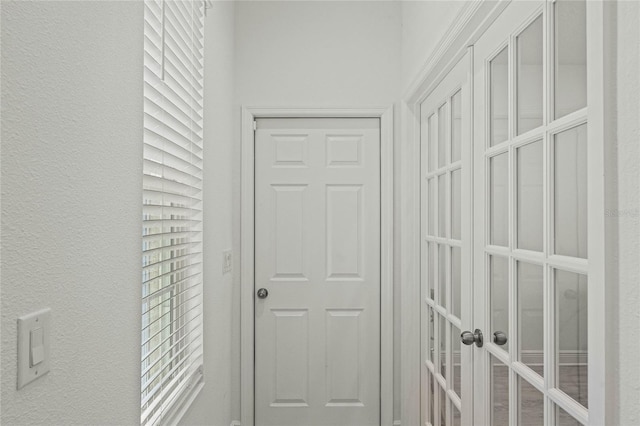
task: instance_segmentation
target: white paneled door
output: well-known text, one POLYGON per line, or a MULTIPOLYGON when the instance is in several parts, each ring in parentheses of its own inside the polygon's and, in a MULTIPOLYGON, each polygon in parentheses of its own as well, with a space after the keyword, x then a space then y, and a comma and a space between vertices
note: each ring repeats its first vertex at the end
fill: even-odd
POLYGON ((257 119, 255 146, 255 425, 266 425, 380 425, 380 119, 339 118, 257 119))

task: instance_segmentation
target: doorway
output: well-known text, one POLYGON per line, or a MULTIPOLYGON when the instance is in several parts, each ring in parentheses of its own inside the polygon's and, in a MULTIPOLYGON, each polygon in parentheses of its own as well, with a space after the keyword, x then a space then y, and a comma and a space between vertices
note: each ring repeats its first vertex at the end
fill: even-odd
POLYGON ((243 115, 242 227, 241 354, 241 424, 356 424, 392 423, 393 314, 392 309, 392 110, 283 110, 246 108, 243 115), (277 236, 278 226, 288 231, 277 236), (376 232, 369 232, 365 225, 374 227, 376 232), (363 363, 366 369, 352 369, 363 363))

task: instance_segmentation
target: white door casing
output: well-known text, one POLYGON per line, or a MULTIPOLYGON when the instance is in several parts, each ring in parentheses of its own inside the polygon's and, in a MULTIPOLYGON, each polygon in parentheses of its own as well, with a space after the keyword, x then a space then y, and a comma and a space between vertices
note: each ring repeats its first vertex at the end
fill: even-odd
MULTIPOLYGON (((386 109, 243 109, 242 263, 241 317, 241 424, 392 424, 392 111, 386 109), (355 123, 372 116, 377 137, 375 161, 351 129, 336 129, 328 135, 312 135, 320 130, 309 132, 308 151, 297 149, 295 135, 306 134, 295 128, 293 133, 279 128, 276 133, 287 136, 280 139, 280 153, 271 152, 265 164, 272 166, 276 180, 286 176, 287 169, 294 172, 290 179, 268 185, 275 198, 261 197, 260 146, 254 157, 253 122, 258 117, 287 118, 298 126, 304 117, 356 117, 355 123), (259 240, 263 230, 272 236, 279 225, 295 230, 301 219, 297 214, 273 215, 275 204, 300 210, 301 204, 309 204, 302 233, 309 235, 300 242, 294 232, 281 233, 280 249, 287 250, 291 243, 304 249, 277 256, 277 252, 261 249, 259 240), (377 204, 372 222, 377 222, 377 237, 366 234, 364 224, 355 230, 344 222, 355 219, 353 208, 365 215, 367 198, 363 188, 377 185, 377 204), (361 169, 366 163, 377 163, 377 177, 367 183, 349 178, 349 169, 361 169), (254 248, 257 283, 263 270, 271 287, 267 299, 254 299, 254 248), (261 200, 271 207, 271 215, 281 217, 280 224, 272 221, 262 228, 259 211, 261 200), (358 293, 347 288, 366 287, 358 276, 373 276, 378 288, 358 293), (280 362, 279 389, 275 385, 273 374, 262 374, 270 368, 267 364, 280 362), (341 246, 319 229, 329 225, 347 244, 341 246), (309 362, 307 377, 297 375, 301 368, 300 356, 306 350, 309 362), (326 265, 327 243, 347 256, 334 257, 326 265), (279 338, 259 340, 275 325, 280 328, 279 338), (269 393, 266 418, 261 410, 261 395, 269 393), (273 352, 279 344, 285 357, 278 360, 273 352), (365 364, 355 374, 348 364, 365 364), (360 260, 351 254, 356 249, 364 250, 360 260), (314 277, 321 282, 314 285, 303 280, 314 277), (359 335, 358 348, 348 334, 359 335), (307 347, 301 344, 308 325, 307 347), (308 269, 295 273, 296 263, 308 269), (306 290, 311 296, 295 301, 306 290), (283 351, 288 344, 296 346, 293 351, 283 351), (373 319, 373 329, 362 320, 373 319), (375 354, 368 353, 367 346, 375 347, 375 354), (264 358, 260 347, 269 347, 264 358), (298 179, 309 179, 308 183, 292 182, 298 179), (326 213, 334 213, 323 225, 326 213), (257 253, 266 252, 263 263, 257 253), (353 259, 360 271, 353 272, 353 259), (332 200, 319 210, 325 199, 332 200), (254 379, 255 379, 255 418, 254 418, 254 379), (302 158, 311 168, 299 163, 302 158), (255 215, 253 199, 255 182, 255 215), (305 390, 300 381, 309 385, 305 390)), ((371 177, 371 169, 359 177, 371 177)))
POLYGON ((268 289, 269 295, 264 299, 256 299, 255 318, 255 411, 256 425, 379 425, 380 337, 380 134, 379 118, 305 118, 257 119, 255 167, 255 287, 268 289))

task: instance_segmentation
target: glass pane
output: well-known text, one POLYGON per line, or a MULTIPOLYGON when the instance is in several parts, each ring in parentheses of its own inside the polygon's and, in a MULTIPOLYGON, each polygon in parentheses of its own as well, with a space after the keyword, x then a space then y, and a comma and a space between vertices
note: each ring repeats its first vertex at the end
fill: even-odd
POLYGON ((557 369, 557 387, 586 407, 588 407, 588 315, 587 307, 588 301, 588 294, 587 276, 565 271, 555 270, 555 287, 556 343, 558 350, 556 355, 557 369))
POLYGON ((446 308, 447 307, 446 300, 446 246, 442 245, 439 245, 438 256, 439 266, 438 264, 439 278, 438 276, 439 285, 438 304, 446 308))
POLYGON ((492 59, 489 66, 490 68, 490 147, 508 139, 508 52, 506 46, 496 57, 492 59))
POLYGON ((461 379, 460 375, 461 371, 461 356, 460 352, 461 344, 459 336, 461 335, 461 330, 456 327, 457 326, 452 325, 451 327, 452 335, 451 333, 452 351, 452 376, 451 380, 453 389, 459 397, 461 394, 461 379))
POLYGON ((446 334, 446 328, 448 323, 443 316, 439 316, 439 329, 440 355, 439 359, 440 367, 440 372, 442 376, 446 378, 446 372, 447 356, 446 345, 447 341, 446 334))
POLYGON ((431 425, 435 425, 434 406, 435 393, 434 392, 434 380, 433 376, 429 370, 426 377, 428 381, 427 386, 429 390, 427 397, 428 401, 428 420, 431 425))
POLYGON ((518 261, 517 266, 518 304, 519 338, 519 360, 528 366, 542 376, 543 374, 543 343, 544 339, 543 324, 543 270, 542 266, 518 261))
POLYGON ((451 407, 452 405, 453 417, 453 426, 460 426, 461 424, 461 414, 457 407, 452 402, 451 407))
POLYGON ((558 406, 555 407, 556 426, 581 426, 581 423, 575 419, 564 410, 558 406))
POLYGON ((436 117, 433 113, 428 119, 428 157, 427 161, 428 165, 428 171, 432 171, 435 170, 437 148, 437 138, 436 117))
POLYGON ((462 122, 462 106, 461 91, 457 91, 451 99, 451 112, 452 116, 451 131, 451 163, 461 160, 462 122))
POLYGON ((517 199, 518 205, 517 222, 518 248, 539 251, 543 251, 543 141, 537 141, 517 148, 517 199))
POLYGON ((446 174, 438 176, 438 236, 442 237, 446 236, 446 182, 446 174))
POLYGON ((503 153, 491 158, 490 165, 490 243, 494 245, 508 246, 508 153, 503 153))
POLYGON ((449 423, 447 423, 446 408, 447 402, 446 393, 444 389, 440 387, 440 424, 441 426, 445 426, 449 423))
POLYGON ((582 125, 555 135, 554 193, 555 239, 555 254, 587 258, 587 131, 586 124, 582 125))
POLYGON ((535 19, 517 38, 517 134, 521 134, 533 129, 542 125, 543 97, 543 36, 542 15, 535 19))
MULTIPOLYGON (((503 331, 509 339, 508 306, 509 285, 508 278, 508 258, 497 256, 490 256, 490 281, 491 313, 491 332, 487 339, 492 338, 494 332, 503 331)), ((509 345, 509 341, 501 347, 508 352, 509 345)))
POLYGON ((563 116, 586 106, 587 97, 586 80, 587 73, 586 68, 587 57, 586 50, 586 0, 556 0, 554 4, 555 12, 555 117, 559 118, 563 116))
POLYGON ((434 299, 436 266, 436 261, 435 263, 436 255, 436 247, 435 243, 427 243, 428 258, 427 261, 427 283, 428 293, 426 296, 431 299, 434 299))
POLYGON ((436 185, 435 178, 431 178, 428 182, 428 195, 427 193, 428 201, 427 205, 428 215, 428 235, 435 236, 436 218, 436 208, 435 199, 436 185))
POLYGON ((519 396, 518 399, 518 426, 537 426, 544 425, 544 395, 540 392, 526 380, 521 377, 518 377, 519 396))
POLYGON ((438 109, 438 166, 441 167, 445 166, 447 163, 447 159, 446 157, 448 145, 447 142, 447 122, 446 103, 438 109))
POLYGON ((509 426, 509 373, 508 368, 495 357, 490 354, 491 378, 491 426, 509 426))
POLYGON ((435 344, 435 339, 434 316, 434 311, 430 306, 428 309, 428 322, 429 320, 428 329, 428 333, 429 337, 428 344, 428 359, 434 364, 435 344))
POLYGON ((451 239, 461 240, 461 168, 456 170, 452 171, 451 176, 451 239))
POLYGON ((452 304, 452 313, 460 319, 461 313, 461 247, 451 247, 451 272, 452 304))

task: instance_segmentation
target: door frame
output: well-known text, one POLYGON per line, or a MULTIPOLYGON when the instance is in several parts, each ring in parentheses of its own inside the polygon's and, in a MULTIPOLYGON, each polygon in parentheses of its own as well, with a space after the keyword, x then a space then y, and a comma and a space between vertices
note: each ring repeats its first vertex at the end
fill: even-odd
MULTIPOLYGON (((513 0, 497 2, 482 0, 464 5, 404 94, 401 104, 401 162, 402 166, 401 187, 401 250, 403 262, 400 266, 401 286, 401 407, 402 423, 406 425, 421 424, 421 332, 421 254, 420 129, 420 106, 469 49, 473 55, 473 45, 513 0)), ((590 324, 597 324, 589 327, 589 365, 595 369, 589 372, 589 383, 596 401, 602 402, 589 408, 589 424, 602 424, 615 413, 616 382, 606 379, 616 376, 615 350, 607 352, 607 348, 616 347, 615 333, 606 333, 616 324, 613 315, 614 286, 605 283, 615 284, 615 259, 608 249, 615 245, 614 237, 605 235, 605 186, 610 178, 606 176, 616 171, 610 160, 611 150, 604 141, 612 136, 613 122, 605 107, 610 102, 611 83, 604 79, 608 71, 605 48, 616 41, 605 31, 611 28, 614 14, 611 6, 606 6, 606 0, 588 1, 587 25, 588 91, 588 180, 589 290, 589 312, 590 324)), ((470 65, 472 106, 473 102, 473 61, 470 65)), ((475 120, 472 107, 471 120, 475 120)), ((474 143, 473 132, 470 143, 474 143)))
POLYGON ((391 426, 393 422, 393 331, 394 324, 393 305, 393 172, 393 106, 377 108, 294 108, 242 107, 241 163, 241 241, 240 278, 241 282, 240 301, 240 377, 240 400, 241 422, 242 426, 254 426, 254 378, 255 370, 254 355, 255 351, 254 328, 254 284, 255 280, 254 263, 254 242, 255 219, 254 213, 255 139, 254 121, 259 118, 380 118, 380 177, 381 205, 380 240, 381 246, 380 269, 380 416, 381 425, 391 426))

